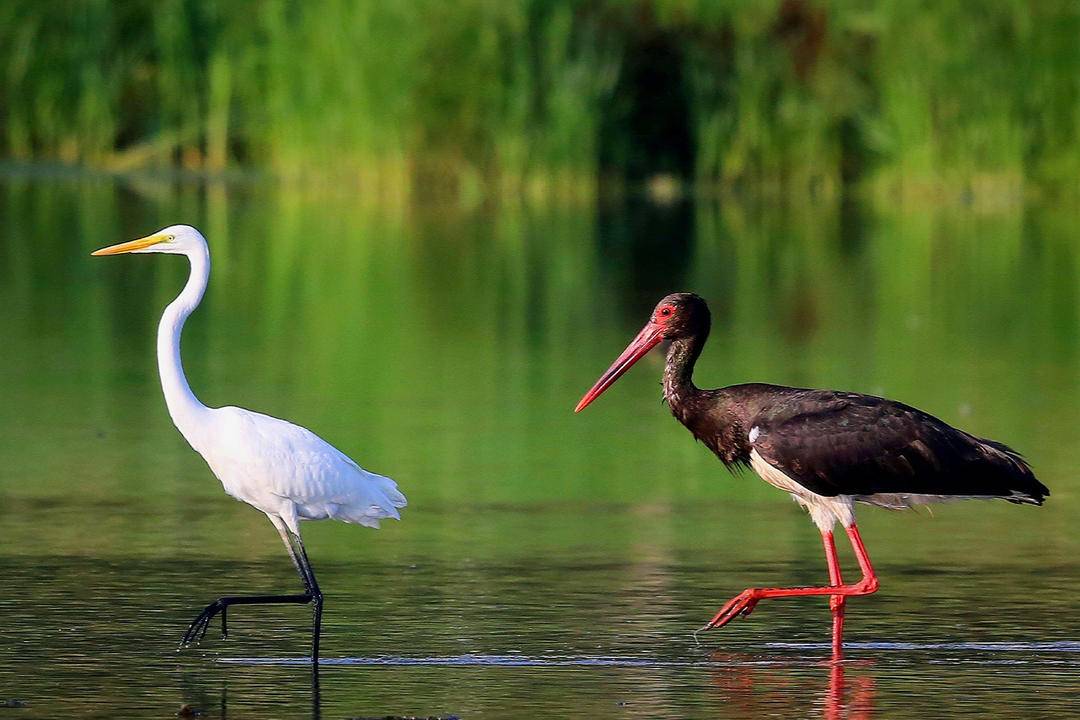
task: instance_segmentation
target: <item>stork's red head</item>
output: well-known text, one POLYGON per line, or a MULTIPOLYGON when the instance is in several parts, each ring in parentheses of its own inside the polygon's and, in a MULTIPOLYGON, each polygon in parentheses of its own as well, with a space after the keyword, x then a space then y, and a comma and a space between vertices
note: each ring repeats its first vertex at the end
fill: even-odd
POLYGON ((710 314, 704 299, 694 293, 674 293, 663 298, 654 309, 648 322, 622 353, 579 402, 575 409, 575 413, 584 409, 609 387, 635 363, 660 342, 674 340, 709 332, 710 314))

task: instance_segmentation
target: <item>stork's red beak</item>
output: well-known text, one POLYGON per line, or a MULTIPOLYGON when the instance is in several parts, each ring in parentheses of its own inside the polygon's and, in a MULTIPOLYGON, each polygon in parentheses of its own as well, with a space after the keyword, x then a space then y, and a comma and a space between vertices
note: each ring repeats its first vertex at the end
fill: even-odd
POLYGON ((590 404, 630 368, 635 363, 663 340, 663 328, 650 320, 641 331, 587 393, 582 397, 573 412, 578 413, 590 404))

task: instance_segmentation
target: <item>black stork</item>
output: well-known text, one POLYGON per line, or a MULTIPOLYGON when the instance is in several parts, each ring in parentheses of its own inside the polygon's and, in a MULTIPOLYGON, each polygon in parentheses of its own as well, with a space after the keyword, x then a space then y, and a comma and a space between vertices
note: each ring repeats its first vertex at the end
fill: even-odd
POLYGON ((756 383, 706 390, 695 387, 691 373, 710 332, 711 320, 706 301, 693 293, 675 293, 661 299, 644 328, 578 403, 575 412, 583 410, 658 343, 669 341, 663 378, 663 395, 673 415, 729 468, 750 467, 766 482, 789 493, 807 510, 822 534, 830 585, 825 587, 749 588, 723 606, 701 630, 719 627, 750 613, 761 599, 797 596, 829 596, 833 617, 833 644, 836 651, 841 643, 845 598, 873 593, 880 586, 854 519, 855 502, 896 509, 951 499, 1000 498, 1015 503, 1041 505, 1049 492, 1018 453, 1001 443, 973 436, 915 408, 880 397, 840 391, 807 389, 756 383), (863 576, 856 584, 843 582, 832 531, 836 521, 845 527, 863 576))

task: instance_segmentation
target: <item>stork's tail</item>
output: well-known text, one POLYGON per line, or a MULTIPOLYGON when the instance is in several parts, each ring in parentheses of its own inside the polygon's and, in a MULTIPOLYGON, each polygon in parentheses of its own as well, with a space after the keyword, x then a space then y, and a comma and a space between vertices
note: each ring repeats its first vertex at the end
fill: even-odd
POLYGON ((1011 502, 1022 504, 1042 505, 1046 497, 1050 495, 1050 490, 1036 478, 1033 470, 1021 454, 1002 443, 981 438, 977 438, 987 458, 1001 474, 999 481, 1002 487, 1001 497, 1011 502))

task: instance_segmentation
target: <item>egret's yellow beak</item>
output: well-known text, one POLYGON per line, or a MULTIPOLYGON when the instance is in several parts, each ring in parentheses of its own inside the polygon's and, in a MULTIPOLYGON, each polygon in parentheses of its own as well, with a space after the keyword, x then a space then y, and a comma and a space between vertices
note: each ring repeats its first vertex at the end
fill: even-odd
POLYGON ((138 239, 114 245, 99 249, 90 254, 94 256, 99 256, 121 254, 143 249, 164 241, 168 239, 167 235, 159 233, 138 239))

